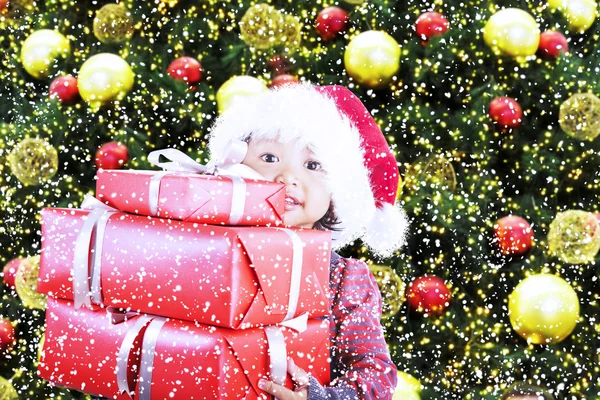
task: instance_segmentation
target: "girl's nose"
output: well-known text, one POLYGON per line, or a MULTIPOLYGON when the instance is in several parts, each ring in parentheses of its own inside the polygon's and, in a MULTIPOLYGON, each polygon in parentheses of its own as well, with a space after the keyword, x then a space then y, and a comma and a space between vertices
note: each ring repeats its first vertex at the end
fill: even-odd
POLYGON ((298 178, 297 176, 291 168, 288 168, 281 170, 278 174, 274 182, 281 183, 287 186, 288 185, 297 186, 298 184, 298 178))

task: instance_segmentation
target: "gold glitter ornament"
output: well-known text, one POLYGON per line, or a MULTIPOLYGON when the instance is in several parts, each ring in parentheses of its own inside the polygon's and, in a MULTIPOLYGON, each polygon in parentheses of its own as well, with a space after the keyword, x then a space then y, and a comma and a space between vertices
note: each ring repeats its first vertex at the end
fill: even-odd
POLYGON ((400 59, 400 47, 394 38, 384 31, 378 31, 372 30, 363 32, 351 39, 345 50, 344 57, 344 63, 347 73, 360 84, 372 88, 380 88, 387 85, 398 71, 400 67, 399 63, 400 59))
POLYGON ((507 8, 499 11, 492 15, 485 24, 483 37, 486 44, 497 54, 504 54, 518 58, 531 56, 535 54, 539 47, 540 35, 540 30, 538 25, 534 18, 528 12, 515 8, 507 8))
POLYGON ((548 243, 550 253, 565 262, 571 264, 581 264, 593 262, 600 248, 600 224, 597 218, 593 213, 580 210, 569 210, 558 214, 549 226, 548 243))
POLYGON ((15 287, 18 295, 25 307, 35 309, 44 310, 46 307, 46 296, 37 292, 37 284, 39 271, 40 255, 25 258, 19 266, 15 279, 15 287))
POLYGON ((268 87, 260 80, 254 77, 242 75, 244 76, 233 76, 222 85, 218 90, 216 95, 219 114, 223 112, 233 104, 241 99, 261 93, 268 90, 268 87))
POLYGON ((382 297, 383 303, 382 318, 388 318, 392 317, 398 313, 404 300, 405 285, 401 278, 397 274, 395 270, 387 266, 375 265, 370 265, 369 267, 377 282, 382 297))
POLYGON ((133 31, 133 20, 129 11, 123 5, 117 4, 106 4, 96 12, 96 15, 93 22, 93 29, 95 37, 102 43, 119 43, 129 38, 133 31))
POLYGON ((300 46, 301 42, 301 35, 302 25, 298 19, 293 16, 289 15, 284 15, 284 21, 281 27, 282 31, 277 41, 277 44, 283 46, 287 53, 292 53, 300 46))
POLYGON ((422 385, 419 380, 414 377, 406 372, 398 371, 397 374, 398 378, 398 382, 395 390, 393 396, 392 400, 420 400, 420 392, 422 389, 422 385))
POLYGON ((56 174, 58 167, 58 154, 56 149, 49 143, 45 140, 37 138, 25 138, 15 146, 8 156, 8 162, 12 173, 16 176, 19 181, 25 185, 36 185, 51 178, 56 174))
POLYGON ((413 191, 417 190, 422 186, 427 186, 432 188, 436 188, 444 190, 455 191, 457 183, 456 174, 453 165, 448 159, 441 155, 436 155, 419 159, 414 163, 407 167, 403 186, 413 191))
POLYGON ((0 377, 0 400, 18 400, 19 398, 18 392, 16 390, 10 381, 2 377, 0 377))
POLYGON ((557 276, 549 274, 536 274, 528 277, 519 283, 509 297, 508 313, 511 325, 516 332, 530 343, 537 344, 550 344, 559 343, 571 334, 575 327, 579 318, 579 300, 577 294, 568 282, 557 276))
POLYGON ((592 93, 579 93, 573 95, 561 104, 559 112, 559 126, 569 135, 580 140, 584 140, 593 141, 600 133, 600 99, 592 93))
POLYGON ((281 35, 285 30, 285 23, 283 15, 272 6, 264 3, 259 3, 249 8, 239 22, 241 38, 247 44, 252 47, 263 50, 268 49, 279 43, 281 39, 281 35))
POLYGON ((46 78, 53 73, 57 63, 61 59, 67 58, 70 53, 70 44, 67 38, 57 31, 48 29, 43 29, 34 32, 23 42, 20 55, 23 66, 28 73, 35 78, 40 79, 46 78))
POLYGON ((91 107, 98 107, 110 101, 119 101, 123 99, 133 87, 135 76, 129 64, 122 58, 116 54, 108 53, 101 53, 93 56, 84 62, 80 69, 78 77, 78 88, 81 96, 91 107))

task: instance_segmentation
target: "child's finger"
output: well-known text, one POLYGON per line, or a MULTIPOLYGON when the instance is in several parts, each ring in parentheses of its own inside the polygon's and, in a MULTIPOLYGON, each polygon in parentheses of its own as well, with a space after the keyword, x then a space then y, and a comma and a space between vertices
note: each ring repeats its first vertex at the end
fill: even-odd
POLYGON ((271 381, 261 379, 258 384, 259 388, 264 391, 274 396, 279 400, 294 400, 294 392, 293 392, 285 387, 271 381))
POLYGON ((310 376, 304 370, 297 366, 292 358, 288 358, 287 370, 297 387, 303 387, 308 385, 310 376))

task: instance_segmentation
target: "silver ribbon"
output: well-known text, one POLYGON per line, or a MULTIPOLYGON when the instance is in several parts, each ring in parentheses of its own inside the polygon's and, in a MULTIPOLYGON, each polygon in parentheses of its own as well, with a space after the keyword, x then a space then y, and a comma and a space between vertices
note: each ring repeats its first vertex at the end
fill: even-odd
POLYGON ((232 181, 232 199, 231 210, 228 225, 237 225, 242 220, 245 205, 246 183, 241 177, 256 179, 265 179, 247 166, 240 165, 247 152, 248 144, 240 140, 230 140, 227 145, 224 152, 225 156, 223 160, 212 160, 205 165, 198 163, 182 152, 176 149, 167 149, 152 151, 148 156, 148 161, 165 170, 154 175, 151 179, 149 186, 149 196, 148 203, 151 215, 158 216, 158 209, 160 197, 160 187, 162 179, 169 174, 178 172, 197 173, 208 175, 221 175, 229 177, 232 181), (159 162, 161 156, 169 160, 168 162, 159 162))
POLYGON ((287 313, 284 319, 286 321, 293 319, 296 313, 299 299, 301 283, 303 259, 303 243, 299 236, 295 231, 289 229, 279 228, 289 235, 292 242, 293 254, 290 286, 288 304, 287 313))

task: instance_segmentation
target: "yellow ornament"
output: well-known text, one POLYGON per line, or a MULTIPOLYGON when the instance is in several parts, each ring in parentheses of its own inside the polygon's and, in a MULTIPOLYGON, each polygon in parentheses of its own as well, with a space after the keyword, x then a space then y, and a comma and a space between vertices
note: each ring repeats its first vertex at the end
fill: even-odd
POLYGON ((21 61, 26 71, 35 78, 40 79, 46 78, 53 72, 55 65, 59 59, 68 57, 70 53, 70 44, 67 38, 57 31, 47 29, 43 29, 34 32, 24 41, 21 50, 21 61))
POLYGON ((405 285, 401 278, 397 274, 395 270, 387 266, 375 265, 368 266, 375 277, 382 297, 383 303, 382 318, 390 318, 397 314, 400 309, 402 304, 404 301, 405 285))
POLYGON ((559 124, 564 131, 569 135, 580 140, 586 140, 593 141, 600 133, 600 99, 593 94, 589 93, 579 93, 573 95, 561 104, 559 112, 559 124))
POLYGON ((239 22, 241 38, 247 44, 258 49, 268 49, 274 46, 281 41, 282 33, 284 30, 284 16, 272 6, 264 3, 259 3, 249 8, 239 22))
POLYGON ((548 235, 548 244, 550 253, 559 258, 563 261, 570 264, 582 264, 592 262, 600 249, 600 224, 594 213, 579 210, 569 210, 558 214, 550 225, 548 235))
POLYGON ((117 55, 109 53, 101 53, 93 56, 83 63, 80 69, 78 77, 78 86, 81 97, 92 106, 99 106, 111 101, 119 101, 123 99, 133 87, 134 81, 134 74, 129 65, 126 61, 117 55))
POLYGON ((505 54, 514 57, 526 57, 534 55, 538 49, 540 38, 540 30, 538 25, 534 18, 528 13, 522 10, 515 8, 507 8, 499 11, 492 15, 487 22, 484 28, 484 41, 496 54, 505 54))
POLYGON ((363 4, 365 0, 344 0, 346 3, 355 5, 359 5, 363 4))
POLYGON ((256 78, 249 76, 233 76, 222 85, 218 90, 216 94, 219 113, 222 113, 234 103, 244 98, 261 93, 269 89, 267 87, 263 82, 256 78))
POLYGON ((44 310, 46 307, 46 296, 37 292, 37 283, 39 271, 40 255, 26 258, 20 264, 15 277, 15 289, 23 305, 28 308, 44 310))
POLYGON ((422 186, 426 186, 430 188, 452 191, 456 189, 457 180, 455 171, 453 165, 448 159, 441 155, 435 155, 430 157, 418 159, 415 163, 407 167, 404 186, 413 191, 417 190, 422 186))
POLYGON ((551 10, 558 10, 564 15, 569 25, 569 30, 577 32, 583 32, 590 28, 594 22, 598 14, 596 1, 590 0, 548 0, 548 5, 551 10))
POLYGON ((392 398, 394 400, 420 400, 420 391, 422 390, 422 386, 419 380, 414 377, 406 372, 398 371, 398 382, 392 398))
POLYGON ((561 278, 550 274, 537 274, 528 277, 519 283, 509 297, 509 319, 514 330, 531 344, 547 344, 558 343, 570 335, 577 323, 579 316, 579 302, 578 297, 571 285, 561 278))
POLYGON ((56 174, 58 167, 58 154, 56 149, 49 143, 43 139, 35 138, 25 138, 15 146, 8 156, 8 162, 12 173, 16 176, 19 181, 25 185, 37 185, 51 178, 56 174))
POLYGON ((289 15, 285 15, 283 23, 281 27, 281 33, 277 44, 283 46, 285 51, 288 53, 292 53, 300 46, 301 42, 301 35, 302 25, 298 19, 293 16, 289 15))
POLYGON ((0 400, 18 400, 19 398, 18 392, 16 390, 10 381, 2 377, 0 377, 0 400))
POLYGON ((344 62, 347 73, 360 84, 368 87, 375 88, 386 86, 392 79, 399 69, 400 53, 400 47, 394 38, 385 32, 372 30, 361 33, 353 38, 349 43, 346 48, 344 56, 344 62))
POLYGON ((130 37, 133 31, 133 20, 129 11, 123 5, 117 4, 106 4, 96 12, 96 15, 93 22, 93 28, 94 34, 99 41, 103 43, 118 43, 123 41, 130 37))

